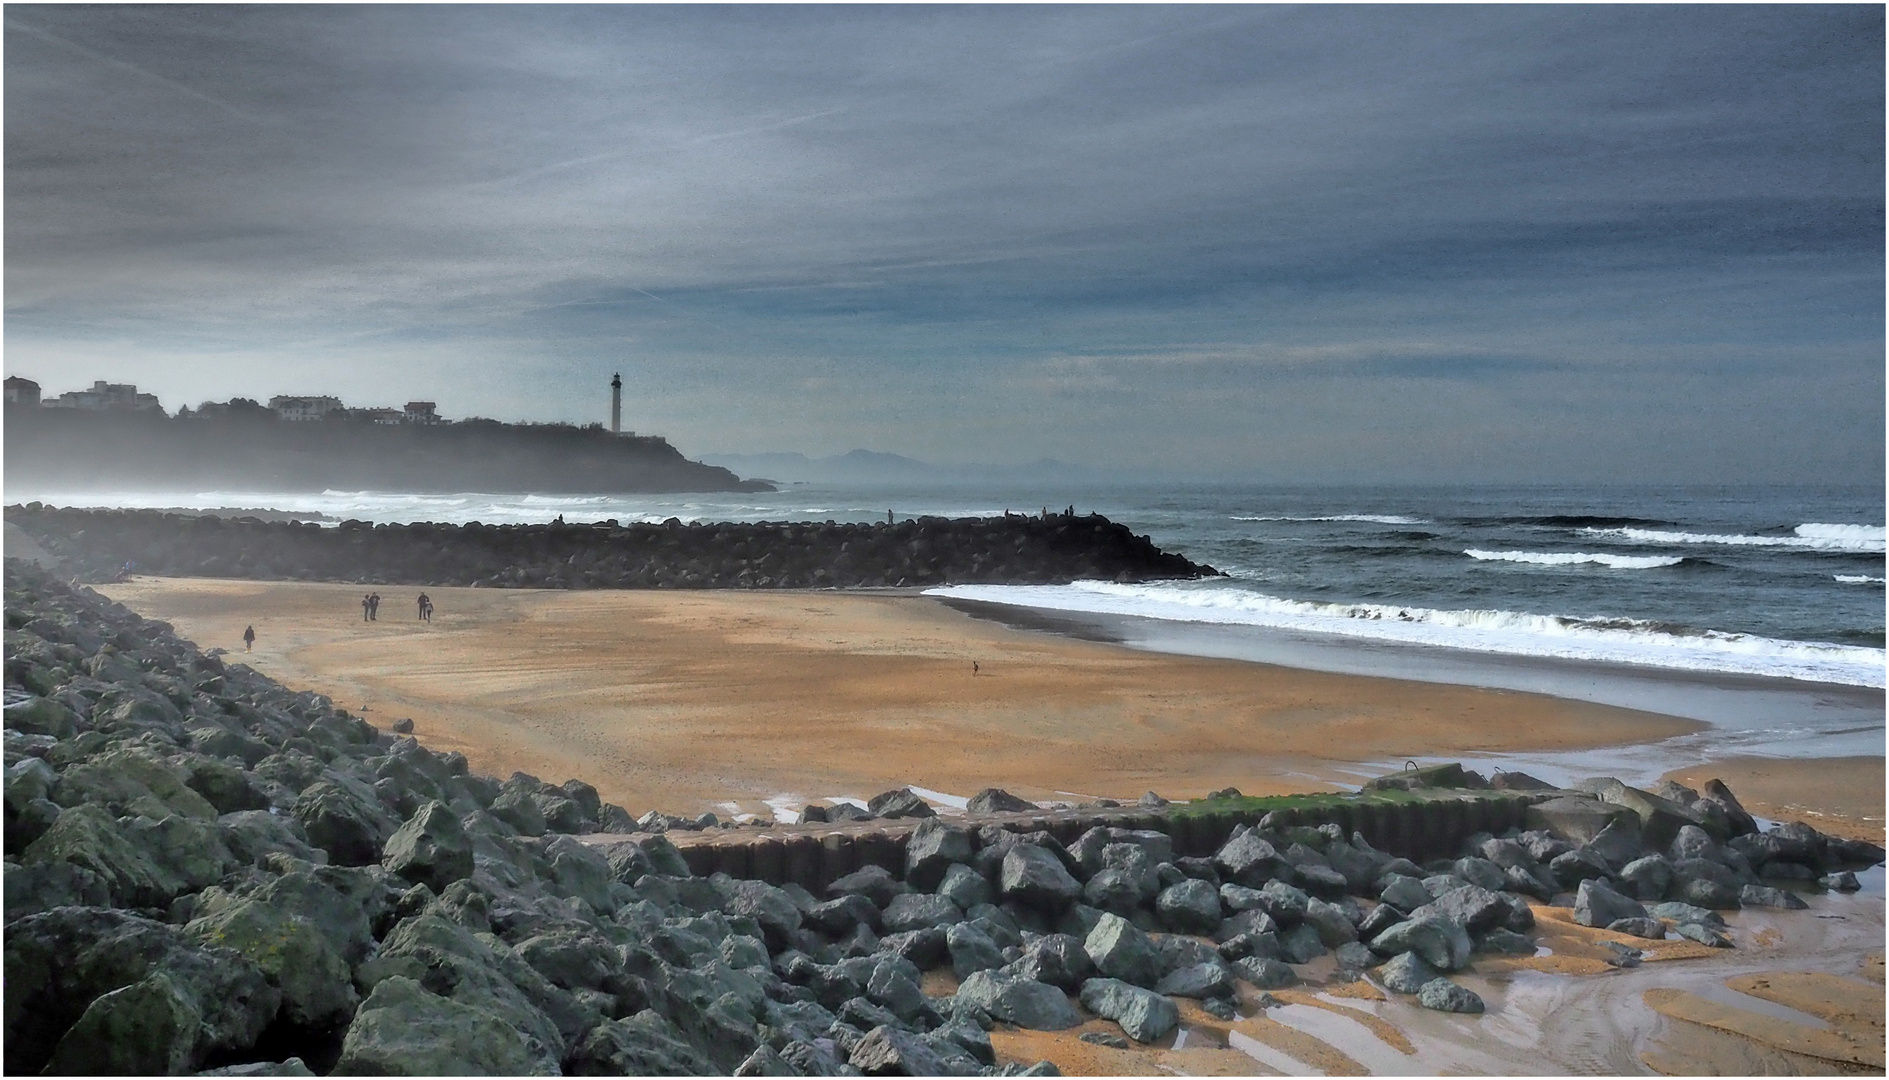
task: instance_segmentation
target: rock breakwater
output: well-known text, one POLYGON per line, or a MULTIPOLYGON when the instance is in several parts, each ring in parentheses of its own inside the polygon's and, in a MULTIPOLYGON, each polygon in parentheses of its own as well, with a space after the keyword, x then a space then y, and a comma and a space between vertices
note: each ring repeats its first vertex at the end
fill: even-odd
POLYGON ((1636 937, 1668 923, 1695 940, 1734 943, 1743 931, 1713 910, 1777 902, 1801 889, 1848 888, 1844 868, 1883 854, 1793 825, 1757 833, 1725 792, 1654 794, 1608 785, 1526 806, 1533 828, 1470 836, 1458 856, 1419 864, 1375 848, 1362 834, 1281 814, 1237 827, 1206 856, 1153 828, 1094 826, 1066 843, 1049 830, 995 826, 921 815, 901 844, 867 843, 875 856, 814 889, 764 880, 765 866, 699 874, 665 836, 645 832, 585 782, 480 776, 456 753, 438 753, 177 639, 169 629, 11 558, 5 561, 5 1066, 13 1073, 458 1074, 1053 1075, 1051 1064, 999 1063, 991 1031, 1112 1021, 1129 1040, 1162 1039, 1178 1021, 1177 998, 1224 1018, 1279 1004, 1261 991, 1306 979, 1350 979, 1388 960, 1382 982, 1430 1007, 1474 1015, 1483 1003, 1450 978, 1490 953, 1528 952, 1535 900, 1565 901, 1577 920, 1636 937))
POLYGON ((725 523, 482 525, 340 523, 336 526, 137 511, 57 509, 34 503, 7 508, 7 517, 85 580, 108 580, 130 563, 136 572, 166 575, 418 585, 556 588, 790 588, 934 585, 948 583, 1063 583, 1079 579, 1130 581, 1217 576, 1217 570, 1160 550, 1149 539, 1099 515, 954 519, 920 518, 891 524, 725 523))

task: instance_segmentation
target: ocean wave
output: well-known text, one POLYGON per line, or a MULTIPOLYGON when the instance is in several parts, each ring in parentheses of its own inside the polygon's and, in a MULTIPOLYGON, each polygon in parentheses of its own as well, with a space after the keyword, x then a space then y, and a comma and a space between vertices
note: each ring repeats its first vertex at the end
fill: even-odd
POLYGON ((1833 575, 1836 581, 1847 584, 1870 585, 1885 585, 1885 577, 1875 577, 1863 575, 1840 575, 1833 575))
POLYGON ((1291 600, 1236 587, 1177 584, 1136 585, 1086 581, 1064 586, 957 585, 927 590, 927 594, 1032 608, 1133 616, 1170 621, 1252 626, 1511 655, 1561 658, 1719 673, 1755 675, 1874 687, 1885 685, 1883 649, 1777 639, 1621 618, 1580 618, 1495 610, 1444 610, 1376 604, 1334 604, 1291 600))
POLYGON ((1233 515, 1230 520, 1252 522, 1340 522, 1373 523, 1395 525, 1409 525, 1430 524, 1427 519, 1398 515, 1345 514, 1324 516, 1254 516, 1233 515))
POLYGON ((1799 550, 1875 554, 1885 553, 1884 527, 1809 523, 1798 525, 1790 535, 1714 534, 1634 528, 1583 528, 1582 533, 1641 543, 1676 545, 1722 545, 1767 547, 1799 550))
POLYGON ((1648 569, 1675 566, 1685 561, 1684 557, 1626 556, 1603 553, 1499 551, 1468 549, 1463 553, 1474 559, 1488 561, 1503 561, 1550 566, 1598 565, 1616 569, 1648 569))

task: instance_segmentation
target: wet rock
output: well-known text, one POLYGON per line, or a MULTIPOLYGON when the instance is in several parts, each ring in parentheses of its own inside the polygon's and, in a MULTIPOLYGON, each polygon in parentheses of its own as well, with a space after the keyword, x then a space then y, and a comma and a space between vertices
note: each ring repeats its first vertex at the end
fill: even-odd
POLYGON ((1743 907, 1762 907, 1792 910, 1801 910, 1808 907, 1805 901, 1794 894, 1774 887, 1757 885, 1744 885, 1738 897, 1743 907))
POLYGON ((804 923, 831 936, 838 937, 852 933, 857 926, 865 925, 877 930, 883 926, 880 910, 862 894, 847 894, 815 905, 805 911, 803 918, 804 923))
POLYGON ((1615 920, 1606 926, 1609 931, 1652 940, 1663 940, 1665 935, 1665 926, 1660 920, 1649 917, 1623 918, 1615 920))
POLYGON ((201 1009, 193 996, 178 987, 168 975, 159 971, 132 985, 106 993, 93 1001, 55 1048, 45 1070, 53 1075, 174 1074, 190 1072, 199 1059, 198 1033, 202 1023, 201 1009))
POLYGON ((1154 989, 1162 995, 1200 999, 1205 998, 1225 998, 1233 993, 1232 977, 1227 966, 1218 962, 1191 964, 1170 972, 1161 978, 1154 989))
POLYGON ((1722 910, 1735 909, 1740 906, 1740 893, 1743 883, 1735 873, 1720 863, 1703 859, 1689 859, 1673 863, 1674 883, 1668 894, 1692 906, 1722 910))
POLYGON ((1113 1049, 1126 1050, 1132 1046, 1129 1040, 1122 1036, 1105 1032, 1091 1031, 1082 1033, 1078 1037, 1080 1041, 1113 1049))
POLYGON ((1642 901, 1657 901, 1664 897, 1672 881, 1672 866, 1662 855, 1655 854, 1642 857, 1627 864, 1621 869, 1618 880, 1624 893, 1642 901))
POLYGON ((1368 942, 1390 926, 1403 920, 1404 914, 1390 903, 1380 903, 1377 907, 1373 908, 1357 926, 1357 935, 1368 942))
POLYGON ((1648 910, 1651 916, 1669 920, 1677 924, 1691 923, 1709 926, 1720 927, 1725 925, 1724 920, 1715 910, 1691 905, 1682 902, 1670 901, 1651 906, 1648 910))
POLYGON ((1610 878, 1614 872, 1613 867, 1595 852, 1582 848, 1562 853, 1550 862, 1549 871, 1563 889, 1575 889, 1586 880, 1604 880, 1610 878))
POLYGON ((1499 892, 1507 887, 1508 879, 1502 867, 1490 860, 1478 857, 1466 857, 1456 860, 1452 865, 1452 873, 1466 882, 1491 892, 1499 892))
POLYGON ((1478 1014, 1484 1012, 1484 1002, 1473 991, 1440 977, 1424 985, 1417 994, 1418 1004, 1425 1008, 1453 1013, 1478 1014))
POLYGON ((1422 919, 1434 914, 1446 917, 1460 924, 1472 932, 1481 932, 1504 924, 1511 913, 1511 908, 1501 894, 1473 885, 1465 885, 1443 894, 1429 903, 1411 911, 1409 917, 1413 919, 1422 919))
POLYGON ((256 900, 238 900, 203 918, 195 919, 186 926, 185 933, 203 944, 234 950, 256 965, 281 992, 281 1016, 291 1024, 307 1030, 323 1030, 349 1020, 359 1000, 352 985, 349 964, 312 921, 256 900))
POLYGON ((1406 952, 1397 955, 1377 969, 1379 981, 1388 989, 1398 993, 1415 994, 1425 985, 1441 977, 1440 973, 1414 952, 1406 952))
POLYGON ((1696 826, 1686 825, 1679 830, 1669 847, 1672 860, 1703 859, 1711 859, 1716 860, 1719 856, 1719 845, 1703 830, 1696 826))
POLYGON ((1731 948, 1732 943, 1728 936, 1720 930, 1703 924, 1687 922, 1673 925, 1673 932, 1690 940, 1716 948, 1731 948))
POLYGON ((1230 966, 1237 976, 1262 990, 1277 989, 1297 983, 1299 978, 1292 968, 1280 960, 1256 956, 1250 956, 1232 962, 1230 966))
POLYGON ((23 866, 7 863, 4 882, 5 920, 9 923, 19 917, 65 906, 109 907, 111 902, 110 894, 103 879, 86 868, 65 862, 52 862, 23 866))
POLYGON ((1142 888, 1131 874, 1124 870, 1115 868, 1104 868, 1097 871, 1083 886, 1083 900, 1089 905, 1099 910, 1112 912, 1125 917, 1130 916, 1142 902, 1142 888))
POLYGON ((185 884, 159 868, 121 832, 117 821, 102 807, 83 805, 63 811, 49 828, 19 856, 26 866, 68 864, 84 869, 101 881, 115 905, 159 908, 185 890, 185 884))
POLYGON ((1178 1010, 1170 1000, 1156 993, 1113 978, 1099 978, 1085 981, 1080 994, 1082 1005, 1098 1016, 1115 1021, 1129 1037, 1139 1042, 1146 1043, 1159 1039, 1179 1025, 1178 1010))
POLYGON ((1420 879, 1400 874, 1389 874, 1380 880, 1379 898, 1382 903, 1391 905, 1403 912, 1407 913, 1431 902, 1433 898, 1420 879))
POLYGON ((868 999, 890 1010, 903 1024, 920 1026, 924 1028, 935 1026, 941 1021, 928 999, 921 992, 913 975, 917 972, 900 970, 903 965, 896 960, 885 960, 875 967, 866 987, 868 999))
POLYGON ((1535 944, 1522 934, 1508 929, 1498 928, 1487 932, 1475 940, 1475 947, 1478 952, 1518 955, 1533 955, 1535 951, 1535 944))
POLYGON ((1836 873, 1828 874, 1818 879, 1818 885, 1826 890, 1846 892, 1854 892, 1860 890, 1860 884, 1855 874, 1850 871, 1842 871, 1836 873))
POLYGON ((995 1019, 1033 1030, 1062 1030, 1080 1024, 1081 1018, 1062 991, 1054 986, 1028 979, 1019 974, 988 970, 974 972, 959 988, 957 997, 975 1004, 995 1019))
POLYGON ((1530 805, 1525 811, 1525 820, 1531 829, 1544 830, 1576 845, 1585 844, 1597 837, 1608 825, 1617 821, 1637 824, 1637 815, 1628 808, 1603 802, 1596 798, 1577 796, 1564 796, 1530 805))
POLYGON ((1388 928, 1370 943, 1372 950, 1380 955, 1391 956, 1406 952, 1415 952, 1431 966, 1443 971, 1458 971, 1468 964, 1473 947, 1466 929, 1453 919, 1442 915, 1432 915, 1422 919, 1411 919, 1388 928))
POLYGON ((1326 953, 1327 949, 1316 927, 1309 923, 1301 923, 1278 934, 1282 957, 1295 965, 1307 963, 1326 953))
POLYGON ((888 934, 879 941, 880 951, 898 955, 921 969, 928 969, 940 963, 947 955, 947 939, 945 930, 936 927, 888 934))
POLYGON ((1588 880, 1580 884, 1573 909, 1573 920, 1580 925, 1592 927, 1605 927, 1619 919, 1642 919, 1648 916, 1642 904, 1620 894, 1600 880, 1588 880))
POLYGON ((1757 832, 1754 819, 1742 806, 1730 790, 1719 780, 1714 778, 1707 781, 1701 790, 1701 799, 1717 804, 1726 813, 1731 835, 1736 836, 1757 832))

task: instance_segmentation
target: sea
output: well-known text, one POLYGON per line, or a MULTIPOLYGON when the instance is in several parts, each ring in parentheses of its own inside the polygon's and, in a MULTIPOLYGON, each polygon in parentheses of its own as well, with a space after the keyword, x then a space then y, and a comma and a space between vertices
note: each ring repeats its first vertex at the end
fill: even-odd
MULTIPOLYGON (((1794 486, 1680 487, 1630 486, 1411 487, 1073 483, 901 484, 867 486, 788 485, 778 492, 631 496, 326 491, 312 494, 242 492, 35 494, 50 505, 265 509, 377 522, 712 521, 882 521, 895 518, 1098 512, 1223 575, 1195 581, 1142 583, 1083 581, 1061 586, 952 584, 927 591, 974 613, 1155 650, 1287 664, 1296 667, 1532 691, 1692 717, 1713 725, 1705 740, 1602 763, 1642 775, 1668 757, 1739 753, 1796 756, 1884 753, 1885 613, 1884 493, 1880 487, 1794 486)), ((1531 762, 1551 775, 1592 769, 1595 760, 1531 762)))

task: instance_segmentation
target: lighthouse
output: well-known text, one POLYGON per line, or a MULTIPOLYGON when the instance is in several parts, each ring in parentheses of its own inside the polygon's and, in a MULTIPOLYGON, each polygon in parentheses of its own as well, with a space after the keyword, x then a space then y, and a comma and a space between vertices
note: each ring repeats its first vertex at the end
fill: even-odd
POLYGON ((610 427, 613 434, 621 434, 621 391, 622 385, 620 373, 614 374, 611 383, 611 404, 610 427))

